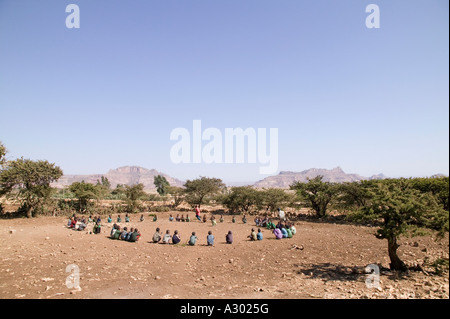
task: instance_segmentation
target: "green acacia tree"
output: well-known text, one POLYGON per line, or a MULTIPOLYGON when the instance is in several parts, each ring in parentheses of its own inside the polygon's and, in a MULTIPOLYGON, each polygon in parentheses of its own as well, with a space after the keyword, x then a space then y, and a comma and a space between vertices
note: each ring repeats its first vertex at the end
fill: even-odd
POLYGON ((206 197, 219 193, 225 186, 221 179, 213 178, 201 177, 194 180, 187 180, 184 185, 186 197, 185 198, 188 203, 192 206, 198 205, 200 206, 203 204, 206 197))
POLYGON ((154 177, 154 184, 159 195, 163 196, 167 194, 168 194, 170 185, 166 178, 165 177, 161 175, 158 175, 154 177))
POLYGON ((232 187, 230 193, 226 195, 223 200, 223 204, 233 213, 240 212, 244 212, 248 213, 252 208, 256 207, 261 200, 262 199, 261 194, 259 191, 250 186, 240 186, 238 187, 232 187))
POLYGON ((291 189, 296 191, 301 200, 305 201, 307 205, 311 207, 316 213, 316 216, 320 218, 325 217, 327 213, 327 209, 331 202, 335 199, 337 194, 339 190, 339 186, 337 184, 323 181, 323 176, 318 176, 312 179, 308 179, 308 183, 298 182, 295 183, 290 186, 291 189))
POLYGON ((102 199, 104 199, 108 198, 111 194, 111 185, 107 177, 102 176, 100 180, 97 180, 97 184, 95 186, 98 190, 98 197, 102 199))
POLYGON ((45 160, 33 161, 34 160, 20 158, 15 160, 6 162, 3 167, 0 173, 0 196, 5 196, 16 201, 19 201, 26 211, 26 215, 29 219, 33 216, 33 212, 46 200, 50 197, 52 190, 50 184, 60 178, 63 174, 62 170, 56 165, 45 160))
POLYGON ((423 193, 413 188, 410 181, 403 179, 378 181, 370 190, 370 197, 369 201, 365 206, 348 216, 354 220, 373 223, 379 226, 375 235, 379 239, 386 239, 388 246, 388 253, 391 261, 390 268, 394 270, 406 271, 408 266, 399 258, 397 251, 399 247, 398 240, 400 236, 412 236, 423 235, 427 233, 431 230, 437 231, 441 238, 449 229, 449 219, 448 212, 443 209, 434 196, 428 193, 423 193))
POLYGON ((131 213, 135 213, 139 206, 139 201, 142 197, 146 196, 146 192, 144 190, 144 185, 141 183, 130 186, 126 185, 125 188, 125 192, 127 204, 127 211, 131 213))
POLYGON ((98 199, 99 197, 100 191, 98 187, 90 183, 86 183, 84 180, 80 182, 75 182, 71 184, 68 188, 70 192, 74 194, 75 198, 77 198, 79 203, 78 207, 79 211, 84 211, 82 210, 88 209, 90 201, 93 199, 98 199))
POLYGON ((185 189, 181 187, 174 186, 170 186, 168 189, 168 194, 170 194, 174 202, 173 203, 173 207, 175 208, 179 206, 185 199, 185 189))
POLYGON ((268 188, 259 191, 258 202, 258 208, 260 209, 264 208, 267 210, 272 212, 278 210, 276 209, 290 204, 294 201, 293 200, 292 196, 283 189, 275 188, 268 188))

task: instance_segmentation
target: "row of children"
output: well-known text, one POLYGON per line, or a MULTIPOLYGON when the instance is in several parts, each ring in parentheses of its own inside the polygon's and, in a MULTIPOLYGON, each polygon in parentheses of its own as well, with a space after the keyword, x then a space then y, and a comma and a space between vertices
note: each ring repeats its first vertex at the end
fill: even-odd
POLYGON ((296 233, 296 229, 293 223, 288 223, 284 224, 280 221, 273 230, 273 234, 275 235, 276 239, 288 238, 292 238, 296 233))
POLYGON ((187 214, 185 219, 184 215, 181 215, 181 218, 179 214, 178 213, 175 219, 172 214, 170 214, 169 219, 169 221, 174 221, 174 220, 178 222, 190 222, 189 214, 188 216, 187 214))
POLYGON ((116 224, 114 224, 111 230, 110 237, 112 239, 119 239, 131 242, 135 242, 138 241, 141 235, 137 228, 131 228, 129 232, 128 231, 127 227, 124 227, 122 231, 120 226, 116 224))
MULTIPOLYGON (((170 242, 175 245, 181 243, 181 237, 177 230, 175 230, 173 235, 170 234, 170 230, 166 230, 166 233, 163 235, 160 230, 160 228, 156 228, 156 232, 154 234, 152 239, 154 243, 170 244, 170 242)), ((189 238, 185 243, 191 246, 195 246, 199 237, 196 236, 196 232, 192 232, 191 236, 189 238)), ((206 238, 207 246, 213 246, 215 238, 211 231, 208 231, 208 234, 206 238)), ((230 245, 233 241, 232 233, 230 230, 226 236, 226 243, 230 245)))
MULTIPOLYGON (((121 223, 122 221, 121 215, 119 214, 116 221, 117 223, 121 223)), ((130 218, 127 213, 125 216, 125 221, 126 223, 130 222, 130 218)), ((113 219, 112 221, 112 217, 110 214, 107 220, 108 223, 112 223, 113 219)), ((141 214, 140 221, 143 222, 144 220, 144 216, 145 215, 141 214)))

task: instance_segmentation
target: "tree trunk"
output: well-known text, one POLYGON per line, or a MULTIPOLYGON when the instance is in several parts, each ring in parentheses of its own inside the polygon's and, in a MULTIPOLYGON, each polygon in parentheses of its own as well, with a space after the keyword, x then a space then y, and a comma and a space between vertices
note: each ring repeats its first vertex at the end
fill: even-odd
POLYGON ((398 250, 399 246, 397 243, 397 239, 395 238, 388 238, 388 250, 391 263, 390 264, 390 269, 393 270, 407 271, 407 268, 404 262, 399 258, 397 254, 397 248, 398 250))
POLYGON ((26 213, 27 217, 28 218, 32 218, 32 212, 33 208, 32 206, 28 206, 26 213))

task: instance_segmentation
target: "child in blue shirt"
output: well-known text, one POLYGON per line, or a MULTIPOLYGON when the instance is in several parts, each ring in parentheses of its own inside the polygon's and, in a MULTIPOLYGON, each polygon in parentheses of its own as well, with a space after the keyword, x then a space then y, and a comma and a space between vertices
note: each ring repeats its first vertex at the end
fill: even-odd
POLYGON ((127 235, 125 240, 128 241, 130 241, 130 239, 134 231, 135 231, 134 228, 131 228, 129 233, 127 235))
POLYGON ((263 235, 261 229, 259 228, 258 227, 257 240, 262 240, 263 239, 263 235))
POLYGON ((127 240, 128 232, 128 231, 127 227, 124 227, 123 232, 121 234, 120 239, 125 240, 127 240))
POLYGON ((207 242, 207 246, 213 246, 214 244, 214 236, 212 235, 212 231, 208 231, 207 242))
POLYGON ((196 238, 196 233, 194 232, 192 232, 192 235, 190 237, 189 242, 188 240, 189 245, 194 246, 196 244, 197 236, 196 238))
POLYGON ((287 238, 288 236, 288 234, 286 228, 282 227, 281 229, 282 235, 283 238, 287 238))

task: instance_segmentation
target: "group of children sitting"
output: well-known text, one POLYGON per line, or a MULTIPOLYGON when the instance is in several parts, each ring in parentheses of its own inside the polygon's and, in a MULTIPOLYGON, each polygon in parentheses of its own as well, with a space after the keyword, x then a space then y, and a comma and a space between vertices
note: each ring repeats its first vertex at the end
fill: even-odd
POLYGON ((292 238, 296 233, 296 229, 293 223, 286 223, 284 224, 280 221, 275 227, 273 230, 273 234, 275 235, 276 239, 288 238, 292 238))
POLYGON ((252 228, 251 233, 248 237, 250 240, 251 241, 255 241, 264 239, 263 238, 263 234, 260 228, 258 228, 258 232, 256 233, 254 228, 252 228))
POLYGON ((101 220, 100 216, 95 217, 93 218, 91 214, 86 222, 86 220, 85 216, 81 216, 81 218, 79 218, 74 214, 69 220, 67 226, 71 229, 81 231, 85 230, 87 228, 88 224, 94 223, 92 231, 92 233, 96 234, 100 234, 101 232, 101 220))
POLYGON ((141 235, 137 228, 131 228, 129 232, 127 227, 123 227, 123 231, 120 226, 116 224, 114 224, 111 230, 110 237, 112 239, 123 240, 131 242, 137 242, 139 239, 141 235))
MULTIPOLYGON (((296 229, 293 223, 288 222, 284 223, 280 220, 276 226, 268 217, 261 218, 258 215, 255 219, 256 226, 260 227, 264 227, 271 230, 277 239, 288 238, 292 238, 296 233, 296 229)), ((88 221, 83 215, 80 219, 74 214, 69 220, 67 226, 72 229, 81 231, 85 230, 90 223, 94 223, 92 233, 97 234, 101 233, 101 220, 100 216, 89 216, 88 221)), ((120 226, 115 223, 112 228, 110 236, 113 239, 118 239, 133 242, 138 241, 141 235, 137 228, 131 228, 129 232, 126 226, 122 230, 120 226)), ((169 229, 163 236, 158 227, 153 237, 153 243, 176 244, 181 243, 181 237, 176 229, 172 236, 169 229)), ((247 238, 251 241, 263 240, 263 234, 260 228, 256 232, 253 227, 250 234, 247 238)), ((179 215, 174 219, 170 214, 169 221, 177 220, 175 221, 190 222, 189 216, 179 215)), ((197 239, 196 233, 193 231, 186 243, 192 246, 196 245, 197 239)), ((210 230, 207 236, 207 246, 214 246, 214 236, 210 230)), ((227 244, 233 244, 233 234, 231 230, 225 235, 227 244)), ((216 225, 216 220, 213 214, 210 219, 213 226, 216 225)), ((126 223, 131 222, 127 213, 124 218, 126 223)), ((244 213, 242 220, 247 224, 247 219, 244 213)), ((117 218, 117 223, 120 223, 122 220, 119 214, 117 218)), ((111 223, 113 218, 109 215, 107 222, 111 223)), ((223 215, 220 216, 220 223, 224 222, 223 215)), ((236 219, 233 215, 232 223, 236 223, 236 219)), ((141 223, 144 219, 143 213, 140 218, 141 223)), ((206 215, 203 215, 203 222, 206 222, 206 215)), ((158 219, 154 217, 154 222, 158 219)))
MULTIPOLYGON (((166 232, 163 236, 159 227, 157 227, 152 239, 154 244, 155 243, 169 244, 171 243, 175 245, 181 243, 181 237, 176 229, 173 235, 171 235, 170 230, 166 230, 166 232)), ((196 232, 192 232, 191 236, 189 238, 186 243, 191 246, 195 246, 199 237, 196 236, 196 232)), ((215 238, 211 231, 208 231, 207 240, 207 246, 213 246, 215 238)), ((227 236, 227 244, 228 242, 228 234, 227 236)), ((232 238, 230 243, 232 243, 232 238)), ((231 234, 231 231, 228 233, 231 234)))
POLYGON ((169 219, 169 221, 174 221, 174 220, 178 222, 190 222, 189 214, 188 216, 187 214, 185 219, 184 215, 181 215, 181 218, 179 214, 178 213, 175 219, 172 214, 170 214, 169 219))
MULTIPOLYGON (((119 214, 116 221, 117 223, 121 223, 122 221, 121 215, 119 214)), ((127 213, 125 216, 125 221, 126 223, 130 222, 130 218, 127 213)), ((112 223, 112 218, 110 214, 107 220, 108 223, 112 223)), ((145 215, 141 214, 140 221, 143 222, 144 220, 144 216, 145 215)))

